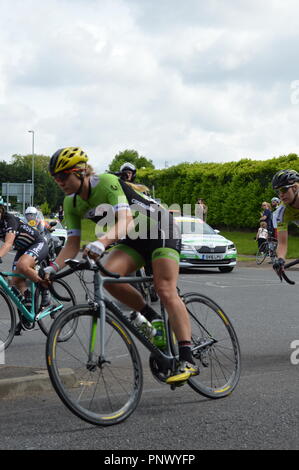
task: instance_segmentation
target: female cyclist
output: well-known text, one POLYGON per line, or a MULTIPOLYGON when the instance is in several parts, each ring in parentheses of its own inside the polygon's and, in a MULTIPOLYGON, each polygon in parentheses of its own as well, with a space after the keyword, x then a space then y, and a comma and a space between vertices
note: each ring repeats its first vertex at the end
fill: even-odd
MULTIPOLYGON (((112 226, 106 234, 102 234, 96 241, 89 243, 85 249, 85 254, 96 260, 112 243, 118 242, 109 253, 105 267, 109 270, 125 276, 138 269, 148 261, 151 261, 155 288, 169 315, 170 323, 179 343, 179 362, 177 372, 167 380, 170 383, 186 381, 190 376, 200 373, 194 364, 191 351, 191 328, 188 313, 176 290, 179 268, 179 257, 181 242, 179 230, 171 214, 163 208, 136 190, 134 186, 111 174, 95 175, 88 163, 88 156, 78 147, 58 149, 50 159, 49 170, 56 182, 66 195, 64 202, 65 223, 68 228, 68 240, 55 262, 46 269, 47 277, 65 266, 65 260, 76 256, 80 249, 81 219, 86 217, 97 223, 107 212, 114 216, 112 226)), ((145 302, 140 293, 130 284, 106 284, 107 290, 116 298, 134 310, 143 314, 151 322, 158 315, 145 302)))
MULTIPOLYGON (((36 230, 27 224, 22 222, 19 218, 7 212, 4 205, 0 205, 0 237, 4 242, 0 249, 0 260, 13 248, 17 249, 13 263, 12 270, 19 274, 23 275, 36 283, 42 281, 35 269, 36 264, 38 264, 48 255, 48 246, 42 235, 36 230)), ((25 279, 18 277, 13 277, 11 284, 15 286, 25 298, 26 307, 30 309, 31 299, 31 291, 27 288, 25 279)), ((48 290, 44 289, 42 292, 42 301, 41 306, 43 307, 49 304, 50 298, 48 290)), ((20 335, 22 328, 21 321, 17 326, 15 335, 20 335)), ((23 326, 26 326, 26 320, 23 320, 23 326)))

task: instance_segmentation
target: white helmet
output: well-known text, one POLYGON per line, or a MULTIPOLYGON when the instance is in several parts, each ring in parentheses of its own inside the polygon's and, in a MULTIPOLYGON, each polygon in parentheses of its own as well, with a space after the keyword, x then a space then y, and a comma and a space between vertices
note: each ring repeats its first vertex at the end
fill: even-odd
POLYGON ((281 204, 279 203, 281 202, 279 198, 275 197, 274 196, 271 200, 271 203, 276 202, 277 204, 281 204))
POLYGON ((31 206, 29 206, 25 211, 25 215, 29 214, 36 215, 37 215, 38 212, 36 208, 31 206))
POLYGON ((136 168, 132 163, 128 162, 124 163, 120 168, 120 172, 121 171, 129 170, 136 173, 136 168))

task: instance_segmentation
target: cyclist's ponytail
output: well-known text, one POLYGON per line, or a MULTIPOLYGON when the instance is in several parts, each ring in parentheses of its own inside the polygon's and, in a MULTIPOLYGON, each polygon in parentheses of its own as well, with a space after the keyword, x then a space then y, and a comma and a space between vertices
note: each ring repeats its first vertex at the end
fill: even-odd
POLYGON ((142 184, 132 183, 128 181, 125 181, 125 183, 132 187, 135 191, 143 193, 148 193, 150 192, 148 187, 142 184))

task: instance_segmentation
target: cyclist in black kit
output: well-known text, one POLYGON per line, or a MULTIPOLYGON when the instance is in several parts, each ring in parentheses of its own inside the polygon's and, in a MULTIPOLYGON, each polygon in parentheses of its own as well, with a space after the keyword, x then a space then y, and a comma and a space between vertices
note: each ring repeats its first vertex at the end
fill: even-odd
MULTIPOLYGON (((36 230, 28 225, 12 214, 7 213, 4 205, 0 205, 0 237, 4 242, 0 249, 0 260, 12 249, 16 248, 16 254, 13 263, 12 270, 19 274, 23 274, 27 278, 37 283, 42 281, 35 269, 35 265, 41 262, 48 255, 48 247, 47 243, 41 234, 36 230)), ((25 279, 18 277, 12 277, 12 283, 24 296, 27 307, 31 302, 31 293, 27 288, 25 279)), ((45 289, 43 292, 42 305, 43 307, 49 304, 49 292, 45 289)), ((20 335, 20 328, 18 324, 17 331, 20 335)))

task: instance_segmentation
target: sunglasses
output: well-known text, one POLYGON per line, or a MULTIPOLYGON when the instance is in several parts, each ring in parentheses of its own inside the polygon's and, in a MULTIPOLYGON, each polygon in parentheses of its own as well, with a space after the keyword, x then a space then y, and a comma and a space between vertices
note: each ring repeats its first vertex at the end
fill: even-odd
POLYGON ((290 188, 294 186, 293 184, 291 185, 289 185, 281 187, 276 190, 277 193, 286 193, 290 188))
POLYGON ((75 172, 72 168, 72 170, 70 170, 58 173, 53 176, 56 181, 58 181, 62 182, 66 181, 70 174, 74 173, 75 172))

